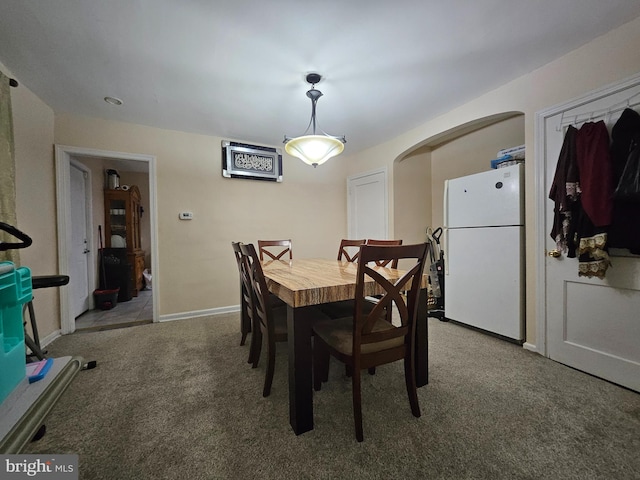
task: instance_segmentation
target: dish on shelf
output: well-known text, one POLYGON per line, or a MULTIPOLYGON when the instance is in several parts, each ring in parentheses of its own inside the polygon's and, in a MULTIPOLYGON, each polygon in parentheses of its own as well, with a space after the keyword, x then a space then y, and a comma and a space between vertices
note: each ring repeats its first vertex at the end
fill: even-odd
POLYGON ((126 239, 119 235, 115 235, 115 234, 111 236, 111 247, 114 248, 126 248, 126 239))

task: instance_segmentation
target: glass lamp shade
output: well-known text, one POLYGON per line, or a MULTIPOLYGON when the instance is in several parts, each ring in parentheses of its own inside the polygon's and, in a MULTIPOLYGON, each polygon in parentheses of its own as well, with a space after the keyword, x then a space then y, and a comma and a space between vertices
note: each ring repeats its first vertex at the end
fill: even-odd
POLYGON ((307 135, 291 139, 285 144, 285 151, 289 154, 298 158, 310 165, 315 166, 322 164, 331 158, 340 154, 344 149, 344 144, 340 139, 324 135, 307 135))

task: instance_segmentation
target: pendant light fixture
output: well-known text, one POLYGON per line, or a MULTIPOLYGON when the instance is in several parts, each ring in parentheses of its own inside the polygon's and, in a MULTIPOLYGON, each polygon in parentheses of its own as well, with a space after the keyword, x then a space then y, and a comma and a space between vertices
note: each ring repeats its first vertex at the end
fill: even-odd
POLYGON ((311 99, 312 105, 311 119, 309 125, 302 136, 292 138, 285 135, 284 139, 285 149, 287 153, 300 159, 306 163, 315 167, 322 164, 331 158, 340 154, 344 149, 344 144, 346 140, 344 135, 338 137, 329 135, 320 129, 321 134, 316 134, 316 105, 319 98, 323 95, 321 91, 315 89, 315 85, 322 79, 321 75, 316 73, 309 73, 306 77, 306 81, 312 85, 312 88, 306 92, 307 97, 311 99), (311 128, 311 134, 308 133, 311 128))

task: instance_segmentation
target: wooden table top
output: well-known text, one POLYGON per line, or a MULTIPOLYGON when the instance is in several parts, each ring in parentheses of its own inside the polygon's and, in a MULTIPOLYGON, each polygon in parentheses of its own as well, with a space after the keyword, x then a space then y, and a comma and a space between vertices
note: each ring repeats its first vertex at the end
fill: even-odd
MULTIPOLYGON (((262 265, 269 290, 293 308, 347 300, 355 298, 357 264, 351 262, 323 259, 292 259, 294 260, 263 261, 262 265)), ((401 277, 406 271, 382 267, 375 267, 376 270, 389 280, 395 280, 401 277)), ((370 278, 365 287, 365 295, 374 295, 382 292, 375 289, 376 283, 370 278)), ((422 287, 426 288, 428 284, 428 276, 423 274, 422 287)))

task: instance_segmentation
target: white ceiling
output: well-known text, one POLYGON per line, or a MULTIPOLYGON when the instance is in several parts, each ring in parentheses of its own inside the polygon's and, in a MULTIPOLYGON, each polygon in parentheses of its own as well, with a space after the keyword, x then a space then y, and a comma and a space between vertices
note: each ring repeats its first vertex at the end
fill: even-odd
POLYGON ((346 153, 352 153, 387 140, 570 51, 596 37, 640 15, 640 0, 329 0, 312 2, 307 0, 2 0, 0 7, 0 60, 18 79, 58 113, 66 112, 269 145, 281 145, 283 135, 301 135, 309 121, 311 107, 304 78, 307 72, 320 72, 325 78, 317 87, 326 94, 318 103, 318 126, 330 134, 347 136, 346 153), (125 105, 118 107, 103 102, 105 95, 121 98, 125 105))

